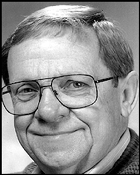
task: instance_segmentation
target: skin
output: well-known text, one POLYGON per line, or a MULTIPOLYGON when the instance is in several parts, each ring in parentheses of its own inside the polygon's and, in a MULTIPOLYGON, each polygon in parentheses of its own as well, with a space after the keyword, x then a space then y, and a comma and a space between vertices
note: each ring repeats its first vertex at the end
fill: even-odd
MULTIPOLYGON (((107 155, 107 153, 113 149, 119 141, 120 137, 127 127, 127 117, 123 117, 121 114, 122 108, 121 98, 122 90, 119 85, 116 89, 110 80, 97 85, 99 94, 96 103, 86 108, 70 110, 62 105, 55 97, 52 91, 48 88, 44 89, 38 110, 33 114, 22 116, 15 116, 15 128, 19 141, 25 150, 46 174, 53 173, 59 174, 70 173, 82 173, 95 165, 107 155)), ((36 79, 79 73, 92 75, 96 80, 109 77, 111 76, 108 70, 99 57, 99 47, 97 38, 93 31, 88 34, 90 39, 80 42, 77 40, 71 40, 69 34, 62 37, 56 38, 43 37, 36 39, 29 39, 11 48, 8 57, 8 69, 11 82, 36 79)), ((46 85, 46 82, 40 82, 41 85, 46 85)))

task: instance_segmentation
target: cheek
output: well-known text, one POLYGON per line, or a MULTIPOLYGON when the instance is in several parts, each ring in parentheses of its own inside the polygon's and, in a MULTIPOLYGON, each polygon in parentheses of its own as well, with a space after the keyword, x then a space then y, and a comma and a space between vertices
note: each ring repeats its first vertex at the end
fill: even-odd
POLYGON ((20 131, 24 132, 25 131, 26 133, 26 130, 31 123, 33 116, 29 115, 25 115, 27 116, 15 116, 14 119, 14 124, 17 131, 18 129, 19 133, 20 131))
POLYGON ((115 143, 115 141, 113 138, 115 134, 115 138, 119 132, 119 127, 121 124, 120 118, 119 116, 120 112, 119 99, 117 93, 113 90, 101 96, 103 97, 101 98, 99 97, 95 104, 86 108, 84 108, 78 111, 77 117, 85 123, 88 127, 90 131, 91 136, 93 140, 94 144, 104 144, 104 141, 106 144, 108 140, 110 143, 112 139, 115 143))
POLYGON ((95 114, 97 119, 94 123, 95 127, 93 129, 93 134, 97 144, 98 144, 105 147, 107 149, 111 149, 118 142, 120 135, 122 131, 122 120, 120 114, 120 102, 117 88, 111 88, 109 91, 101 95, 101 97, 99 97, 97 104, 97 108, 95 112, 97 114, 95 114), (95 126, 95 124, 97 120, 97 124, 95 126))
POLYGON ((24 148, 24 146, 25 144, 27 148, 28 143, 27 139, 27 135, 26 133, 28 132, 26 132, 28 128, 31 123, 32 119, 32 116, 27 115, 25 116, 15 116, 14 119, 14 124, 16 133, 19 141, 24 148))
POLYGON ((14 124, 16 133, 19 141, 22 146, 27 152, 29 155, 32 155, 32 151, 29 145, 27 137, 27 132, 26 132, 28 128, 32 121, 33 116, 29 115, 25 115, 27 116, 15 116, 14 119, 14 124))
POLYGON ((104 157, 108 151, 109 150, 113 147, 115 140, 113 137, 113 136, 115 132, 115 128, 112 126, 114 125, 112 120, 108 113, 107 114, 105 109, 103 109, 103 106, 94 105, 94 106, 89 107, 84 109, 80 109, 82 110, 78 112, 77 116, 87 127, 89 131, 88 133, 87 131, 87 137, 91 138, 91 148, 89 154, 88 161, 89 159, 90 164, 94 165, 104 157))
POLYGON ((119 92, 118 88, 114 88, 111 86, 108 90, 104 89, 104 91, 102 88, 102 94, 99 90, 100 97, 99 95, 98 102, 98 106, 100 106, 100 111, 103 116, 104 114, 108 116, 106 119, 110 118, 109 119, 111 123, 111 121, 117 122, 119 118, 121 109, 120 107, 120 103, 119 92))

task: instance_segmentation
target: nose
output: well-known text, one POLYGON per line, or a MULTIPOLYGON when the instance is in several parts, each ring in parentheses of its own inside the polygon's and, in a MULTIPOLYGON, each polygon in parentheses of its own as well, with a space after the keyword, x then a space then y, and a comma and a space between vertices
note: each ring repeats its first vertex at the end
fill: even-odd
POLYGON ((54 93, 51 88, 47 88, 43 90, 41 99, 39 104, 38 109, 36 114, 38 118, 44 120, 42 121, 51 122, 61 122, 59 121, 63 119, 61 118, 68 117, 69 111, 69 109, 62 105, 57 99, 54 94, 54 93))

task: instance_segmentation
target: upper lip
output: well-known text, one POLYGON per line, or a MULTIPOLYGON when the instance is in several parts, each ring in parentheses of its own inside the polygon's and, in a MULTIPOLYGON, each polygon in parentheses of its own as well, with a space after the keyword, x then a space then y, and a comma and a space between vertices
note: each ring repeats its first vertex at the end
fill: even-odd
POLYGON ((55 133, 51 132, 46 132, 40 133, 42 132, 37 132, 31 131, 30 133, 34 134, 32 135, 45 136, 55 136, 64 134, 68 134, 78 131, 76 130, 72 131, 68 131, 54 132, 55 133))

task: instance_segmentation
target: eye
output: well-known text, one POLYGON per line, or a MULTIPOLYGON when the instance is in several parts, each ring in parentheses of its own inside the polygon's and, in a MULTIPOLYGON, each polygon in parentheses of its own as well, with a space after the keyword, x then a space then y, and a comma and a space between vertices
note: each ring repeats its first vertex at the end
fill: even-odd
POLYGON ((71 85, 76 88, 84 87, 86 85, 84 83, 80 82, 72 82, 71 85))
POLYGON ((38 94, 39 91, 36 87, 29 84, 25 84, 21 86, 16 90, 16 94, 15 95, 18 99, 19 100, 23 102, 26 102, 31 100, 38 96, 39 92, 38 94))
POLYGON ((30 88, 24 88, 19 90, 18 89, 18 93, 21 93, 25 94, 29 93, 34 92, 34 90, 30 88))
POLYGON ((71 90, 78 89, 76 90, 81 89, 87 87, 88 85, 82 82, 78 81, 74 81, 70 80, 69 82, 68 80, 64 87, 64 89, 69 89, 71 90))
POLYGON ((24 84, 24 85, 21 86, 17 89, 16 94, 16 95, 21 96, 31 96, 35 94, 35 93, 39 91, 35 88, 33 86, 24 84))

